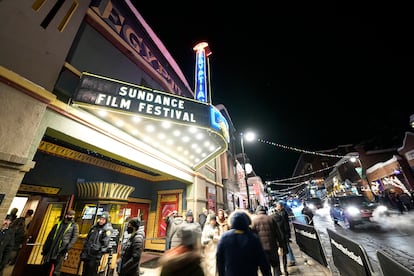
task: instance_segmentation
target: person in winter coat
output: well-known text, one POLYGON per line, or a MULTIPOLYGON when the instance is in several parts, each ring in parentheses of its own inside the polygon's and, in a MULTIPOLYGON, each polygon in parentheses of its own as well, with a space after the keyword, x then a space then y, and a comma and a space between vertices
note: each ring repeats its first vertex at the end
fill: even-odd
POLYGON ((181 240, 177 235, 179 229, 183 226, 185 222, 182 216, 178 214, 175 216, 171 223, 171 228, 168 234, 169 234, 170 245, 170 249, 171 248, 175 247, 181 244, 181 240))
POLYGON ((258 206, 256 210, 256 215, 253 219, 252 225, 252 229, 258 236, 262 244, 264 250, 268 258, 270 264, 273 270, 273 275, 277 276, 281 275, 280 266, 280 262, 278 254, 278 247, 283 245, 283 240, 282 235, 276 222, 271 216, 267 215, 265 206, 258 206))
POLYGON ((79 226, 74 220, 75 215, 75 211, 71 210, 68 210, 63 219, 53 226, 47 237, 44 245, 42 249, 43 261, 45 269, 48 273, 49 276, 51 271, 53 271, 53 275, 60 275, 60 270, 63 262, 67 256, 68 251, 72 248, 76 241, 79 235, 79 226))
POLYGON ((112 225, 109 221, 109 213, 104 211, 98 219, 97 223, 94 224, 89 231, 84 244, 83 249, 80 256, 81 261, 83 261, 83 269, 82 276, 98 276, 98 270, 102 256, 110 251, 110 241, 113 231, 112 225))
POLYGON ((145 234, 144 229, 139 218, 133 218, 128 222, 127 227, 127 233, 131 235, 126 242, 122 246, 120 262, 120 267, 119 276, 140 276, 140 261, 143 250, 144 244, 145 234))
POLYGON ((175 210, 168 215, 165 219, 166 227, 166 239, 165 250, 167 250, 171 248, 171 230, 173 221, 176 216, 177 218, 178 212, 175 210))
POLYGON ((203 248, 204 252, 204 256, 203 263, 205 274, 211 276, 216 276, 217 272, 216 265, 216 257, 217 245, 220 238, 220 233, 215 214, 208 215, 209 219, 205 224, 202 232, 201 241, 203 248))
POLYGON ((307 206, 306 202, 303 202, 303 208, 301 212, 304 216, 307 225, 313 225, 313 211, 307 206))
POLYGON ((165 252, 160 258, 158 262, 161 268, 160 276, 205 276, 204 272, 202 268, 201 261, 202 258, 200 250, 197 246, 197 234, 191 225, 185 224, 177 230, 177 235, 180 241, 178 245, 165 252))
POLYGON ((241 209, 232 213, 229 217, 231 225, 231 229, 222 234, 219 241, 216 254, 217 260, 218 276, 257 276, 259 267, 263 276, 271 276, 271 268, 268 260, 259 238, 250 228, 251 220, 249 214, 241 209))
POLYGON ((288 271, 287 269, 288 265, 288 258, 289 253, 291 254, 290 258, 290 264, 295 264, 295 260, 294 257, 293 252, 290 247, 291 232, 290 225, 289 216, 283 207, 284 203, 282 202, 278 202, 274 211, 273 216, 277 224, 282 235, 282 237, 283 241, 282 246, 278 246, 281 248, 282 254, 282 260, 285 273, 289 272, 288 271))
POLYGON ((3 274, 3 271, 5 267, 8 263, 9 262, 10 256, 14 246, 14 239, 15 235, 13 231, 10 227, 11 221, 11 216, 7 215, 3 222, 3 223, 0 230, 0 276, 4 275, 3 274))

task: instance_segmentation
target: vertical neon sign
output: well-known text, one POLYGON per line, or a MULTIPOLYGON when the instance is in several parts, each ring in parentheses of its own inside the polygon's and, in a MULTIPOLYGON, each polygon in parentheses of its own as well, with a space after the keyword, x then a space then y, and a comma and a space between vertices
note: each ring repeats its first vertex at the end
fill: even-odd
POLYGON ((195 82, 195 99, 199 101, 206 102, 210 103, 210 96, 208 92, 209 83, 208 73, 209 67, 207 62, 208 58, 207 57, 212 53, 208 47, 208 43, 202 42, 196 45, 193 49, 196 53, 196 59, 195 82))

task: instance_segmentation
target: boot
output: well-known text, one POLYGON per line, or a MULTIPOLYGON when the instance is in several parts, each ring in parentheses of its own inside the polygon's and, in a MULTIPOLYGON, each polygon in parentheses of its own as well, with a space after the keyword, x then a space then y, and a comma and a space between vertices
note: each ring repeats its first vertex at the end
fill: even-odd
POLYGON ((277 266, 273 267, 272 268, 273 272, 273 276, 280 276, 281 275, 280 268, 281 267, 275 267, 277 266))

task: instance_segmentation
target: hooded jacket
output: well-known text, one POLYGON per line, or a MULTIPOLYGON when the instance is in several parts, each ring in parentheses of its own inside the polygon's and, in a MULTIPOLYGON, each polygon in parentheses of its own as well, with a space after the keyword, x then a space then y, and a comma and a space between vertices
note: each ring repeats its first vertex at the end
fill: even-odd
POLYGON ((271 269, 260 240, 257 235, 252 232, 249 227, 251 220, 248 214, 242 211, 235 211, 230 217, 231 229, 222 234, 217 249, 217 267, 219 276, 237 276, 241 275, 246 276, 257 276, 259 267, 263 276, 271 276, 271 269))
POLYGON ((177 236, 178 230, 184 225, 184 221, 183 217, 179 216, 174 218, 171 224, 171 227, 169 235, 170 235, 169 237, 171 244, 171 248, 177 246, 181 244, 181 238, 177 236))

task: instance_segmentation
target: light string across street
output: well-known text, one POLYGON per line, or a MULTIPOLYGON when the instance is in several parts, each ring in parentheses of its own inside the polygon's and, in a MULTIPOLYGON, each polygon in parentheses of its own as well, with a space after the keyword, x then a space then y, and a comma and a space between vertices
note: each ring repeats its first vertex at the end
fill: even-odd
MULTIPOLYGON (((350 159, 346 159, 345 161, 335 165, 325 168, 306 174, 288 178, 276 180, 268 181, 266 181, 267 184, 288 185, 288 186, 295 185, 299 186, 301 185, 308 184, 308 181, 301 182, 295 183, 280 183, 283 182, 289 181, 293 180, 306 177, 311 176, 320 172, 332 169, 350 161, 350 159)), ((327 154, 323 153, 314 151, 305 150, 290 146, 288 146, 273 142, 258 138, 257 141, 258 141, 262 143, 281 148, 298 152, 303 153, 321 156, 327 157, 338 158, 345 158, 349 156, 327 154)), ((292 187, 288 189, 293 189, 297 187, 292 187)))

